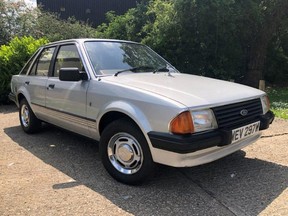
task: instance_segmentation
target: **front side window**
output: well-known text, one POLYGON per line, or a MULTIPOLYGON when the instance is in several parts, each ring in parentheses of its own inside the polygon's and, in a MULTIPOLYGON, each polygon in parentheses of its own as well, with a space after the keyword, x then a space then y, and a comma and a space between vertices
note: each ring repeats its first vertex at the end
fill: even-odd
POLYGON ((55 77, 59 77, 59 72, 61 68, 78 68, 80 72, 84 70, 84 68, 78 52, 76 45, 63 45, 65 46, 61 46, 57 55, 54 70, 54 75, 55 77))
POLYGON ((89 41, 84 44, 93 67, 96 73, 100 75, 114 74, 118 71, 127 69, 132 68, 140 67, 147 68, 147 71, 161 68, 165 67, 169 68, 173 68, 170 64, 149 48, 143 45, 134 43, 111 42, 99 41, 89 41))
POLYGON ((48 76, 48 74, 52 57, 55 49, 55 47, 50 47, 52 48, 47 48, 43 49, 42 53, 40 55, 37 60, 34 64, 31 70, 29 75, 40 76, 48 76))

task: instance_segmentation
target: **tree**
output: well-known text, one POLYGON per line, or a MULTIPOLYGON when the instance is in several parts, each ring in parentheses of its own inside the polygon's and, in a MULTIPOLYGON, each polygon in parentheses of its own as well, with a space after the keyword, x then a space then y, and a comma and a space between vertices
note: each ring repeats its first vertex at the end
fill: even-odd
POLYGON ((239 72, 240 68, 242 51, 240 46, 234 33, 236 29, 235 24, 236 15, 233 6, 235 2, 231 0, 205 0, 199 1, 181 0, 169 1, 157 0, 150 3, 148 13, 149 21, 144 28, 147 32, 147 37, 142 40, 151 46, 167 58, 179 69, 183 72, 197 74, 224 79, 233 79, 239 72))
POLYGON ((285 18, 287 21, 288 15, 288 0, 278 0, 270 1, 266 0, 261 2, 259 6, 262 10, 264 15, 263 20, 255 38, 252 44, 249 58, 248 67, 244 83, 254 87, 258 87, 260 79, 263 79, 264 75, 264 67, 267 55, 267 51, 270 43, 272 39, 275 35, 283 22, 285 23, 285 18))
MULTIPOLYGON (((121 16, 113 16, 109 19, 110 23, 103 28, 98 30, 106 37, 111 37, 121 39, 133 39, 135 35, 138 35, 137 40, 150 46, 161 54, 183 72, 197 74, 224 79, 232 79, 256 87, 267 71, 272 69, 271 65, 266 65, 272 63, 267 57, 274 59, 273 63, 281 59, 287 62, 288 58, 284 58, 284 55, 278 55, 288 41, 283 40, 284 37, 279 37, 281 31, 287 32, 287 9, 288 0, 282 0, 182 0, 154 0, 143 6, 147 8, 142 10, 141 16, 136 16, 139 12, 139 8, 133 9, 133 13, 129 12, 121 16), (131 31, 127 31, 131 27, 130 23, 135 23, 137 19, 138 26, 131 31), (277 52, 266 53, 270 45, 270 50, 277 48, 277 52), (281 46, 279 49, 279 41, 281 41, 281 46), (275 53, 274 57, 271 53, 275 53)), ((286 71, 280 68, 279 73, 282 74, 286 71)))
POLYGON ((38 38, 45 37, 49 39, 49 41, 54 41, 64 39, 76 38, 83 37, 97 37, 97 32, 95 28, 93 28, 87 23, 79 21, 72 17, 71 17, 66 20, 61 20, 57 14, 53 14, 48 12, 44 12, 37 8, 32 8, 26 5, 24 1, 13 2, 2 0, 0 0, 0 45, 8 43, 12 38, 16 37, 21 37, 29 35, 38 38))
POLYGON ((17 36, 22 37, 26 35, 33 34, 34 32, 34 28, 37 16, 37 9, 32 8, 27 6, 23 1, 13 2, 2 0, 0 0, 0 45, 8 43, 13 37, 17 36))
POLYGON ((146 16, 147 10, 147 1, 142 1, 137 4, 136 8, 129 9, 124 15, 117 16, 112 10, 106 14, 108 24, 104 23, 97 27, 97 36, 101 38, 113 38, 140 42, 146 35, 142 30, 143 26, 146 24, 148 16, 146 16))
POLYGON ((66 20, 61 20, 57 14, 53 14, 48 12, 45 12, 41 11, 39 17, 38 15, 37 21, 35 26, 34 37, 38 38, 41 37, 45 37, 50 41, 54 41, 75 38, 80 38, 97 37, 97 33, 96 29, 95 29, 88 24, 84 22, 76 20, 74 17, 71 17, 66 20))

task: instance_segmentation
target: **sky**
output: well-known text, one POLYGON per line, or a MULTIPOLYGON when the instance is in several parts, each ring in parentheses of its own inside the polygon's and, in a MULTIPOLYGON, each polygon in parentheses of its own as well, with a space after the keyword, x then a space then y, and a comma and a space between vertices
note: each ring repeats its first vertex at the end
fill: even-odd
POLYGON ((36 0, 24 0, 26 4, 33 4, 31 5, 36 6, 36 0))
MULTIPOLYGON (((37 4, 36 0, 24 0, 25 3, 28 5, 31 5, 35 7, 37 6, 37 4)), ((14 1, 15 2, 20 1, 24 1, 23 0, 7 0, 10 1, 14 1)))

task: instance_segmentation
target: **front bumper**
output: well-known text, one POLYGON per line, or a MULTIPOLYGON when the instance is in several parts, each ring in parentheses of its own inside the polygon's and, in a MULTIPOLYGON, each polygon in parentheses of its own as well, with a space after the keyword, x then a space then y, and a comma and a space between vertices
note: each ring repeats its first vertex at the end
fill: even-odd
MULTIPOLYGON (((224 146, 231 144, 232 138, 232 130, 235 128, 230 129, 220 129, 205 133, 194 134, 190 135, 178 135, 166 133, 156 132, 152 131, 148 133, 151 143, 154 148, 172 152, 177 153, 183 154, 190 153, 209 148, 217 146, 219 147, 224 146)), ((260 130, 267 129, 274 119, 274 114, 270 111, 265 114, 266 115, 261 115, 257 121, 261 120, 260 121, 260 130)), ((248 122, 243 125, 240 125, 234 128, 246 125, 253 122, 248 122)))

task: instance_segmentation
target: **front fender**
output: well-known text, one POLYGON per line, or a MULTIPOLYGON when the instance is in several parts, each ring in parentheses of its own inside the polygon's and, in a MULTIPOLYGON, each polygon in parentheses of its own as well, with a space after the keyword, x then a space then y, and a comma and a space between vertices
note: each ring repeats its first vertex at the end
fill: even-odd
POLYGON ((99 128, 100 121, 103 116, 107 113, 113 111, 119 112, 124 114, 130 117, 139 127, 142 131, 145 136, 145 138, 148 132, 152 130, 149 122, 147 118, 141 109, 133 104, 128 103, 130 102, 122 101, 114 101, 110 103, 105 105, 100 111, 98 115, 96 120, 97 122, 97 128, 99 128))

